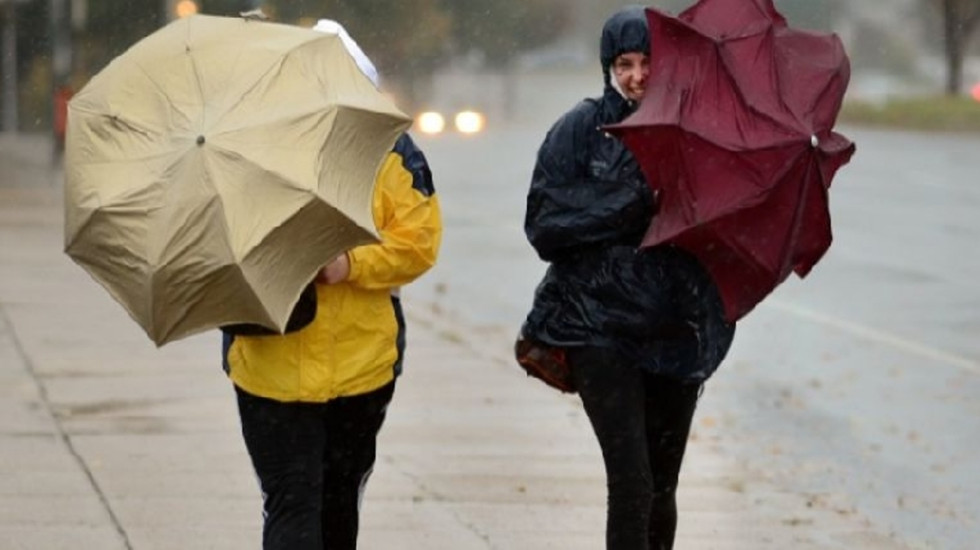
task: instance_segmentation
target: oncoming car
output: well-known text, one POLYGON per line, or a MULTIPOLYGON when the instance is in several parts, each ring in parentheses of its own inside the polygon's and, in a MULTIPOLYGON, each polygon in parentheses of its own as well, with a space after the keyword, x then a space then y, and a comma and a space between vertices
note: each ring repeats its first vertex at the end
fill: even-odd
POLYGON ((452 113, 450 120, 448 115, 436 110, 428 110, 418 113, 414 120, 414 130, 429 135, 437 135, 449 130, 465 135, 477 134, 483 131, 486 125, 486 116, 480 111, 469 109, 465 109, 452 113))

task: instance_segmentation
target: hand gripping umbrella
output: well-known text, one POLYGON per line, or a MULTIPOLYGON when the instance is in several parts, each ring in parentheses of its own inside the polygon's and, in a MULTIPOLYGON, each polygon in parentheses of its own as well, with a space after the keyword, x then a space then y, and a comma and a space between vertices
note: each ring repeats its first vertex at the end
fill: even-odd
POLYGON ((174 22, 142 40, 101 71, 70 103, 66 159, 65 251, 114 297, 158 345, 214 327, 249 322, 282 332, 293 307, 320 267, 350 247, 377 241, 371 211, 374 178, 385 155, 410 122, 360 71, 337 35, 285 25, 223 17, 195 16, 174 22))
POLYGON ((659 197, 659 207, 644 240, 643 245, 673 244, 693 253, 710 273, 719 289, 729 322, 743 317, 792 272, 804 277, 829 248, 832 238, 827 194, 834 174, 853 155, 855 145, 833 130, 850 74, 848 59, 838 38, 791 29, 769 0, 702 0, 675 18, 648 8, 651 41, 651 77, 637 113, 608 129, 623 140, 636 157, 648 181, 659 197))

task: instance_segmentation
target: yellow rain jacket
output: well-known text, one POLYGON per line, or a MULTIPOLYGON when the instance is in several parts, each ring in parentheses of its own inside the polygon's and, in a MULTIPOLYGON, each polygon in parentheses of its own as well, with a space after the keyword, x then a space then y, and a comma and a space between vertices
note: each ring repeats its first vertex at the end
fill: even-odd
POLYGON ((350 273, 347 281, 331 285, 317 284, 317 314, 312 323, 298 331, 283 335, 261 336, 240 336, 225 339, 225 365, 233 382, 248 393, 281 401, 323 402, 336 397, 361 394, 377 389, 393 380, 400 370, 404 344, 404 322, 397 292, 399 287, 413 281, 435 264, 441 238, 440 209, 425 156, 405 133, 398 141, 383 163, 377 177, 373 199, 373 215, 382 243, 358 247, 348 251, 350 273))

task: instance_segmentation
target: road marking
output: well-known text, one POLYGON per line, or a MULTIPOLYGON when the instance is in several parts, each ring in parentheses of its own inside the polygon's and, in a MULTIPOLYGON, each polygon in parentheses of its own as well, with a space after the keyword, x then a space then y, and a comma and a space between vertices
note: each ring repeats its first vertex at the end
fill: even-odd
POLYGON ((817 312, 800 306, 777 300, 771 300, 767 305, 786 313, 833 328, 916 355, 941 362, 980 375, 980 365, 975 361, 965 357, 940 350, 933 347, 864 325, 817 312))

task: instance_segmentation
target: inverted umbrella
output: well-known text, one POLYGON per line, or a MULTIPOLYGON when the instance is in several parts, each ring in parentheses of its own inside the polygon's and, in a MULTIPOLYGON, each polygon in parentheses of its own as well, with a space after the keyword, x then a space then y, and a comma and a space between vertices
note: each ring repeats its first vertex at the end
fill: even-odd
POLYGON ((371 211, 374 178, 387 151, 410 122, 360 71, 337 35, 284 25, 234 18, 195 16, 174 22, 143 39, 101 71, 70 102, 66 149, 65 247, 68 254, 108 290, 158 345, 225 324, 249 323, 283 331, 295 302, 320 267, 351 246, 377 241, 371 211))
POLYGON ((827 192, 834 174, 854 154, 854 144, 832 129, 850 76, 849 61, 838 37, 791 29, 769 0, 702 0, 676 17, 647 8, 651 39, 650 82, 637 112, 609 130, 621 138, 636 157, 650 185, 658 193, 659 207, 643 242, 646 247, 669 242, 691 252, 701 261, 718 286, 729 322, 743 317, 792 272, 804 277, 828 249, 832 240, 827 192))

